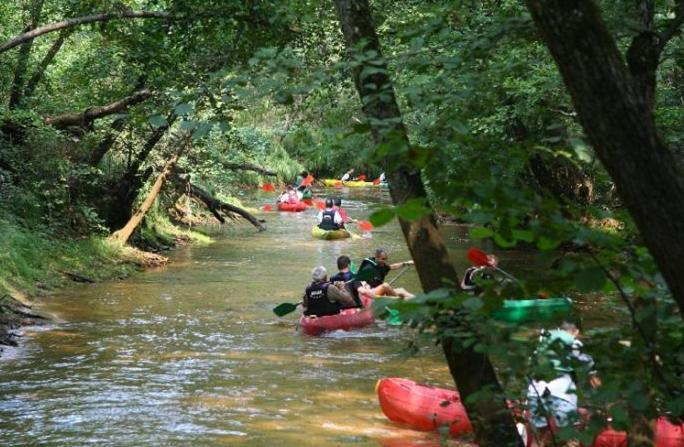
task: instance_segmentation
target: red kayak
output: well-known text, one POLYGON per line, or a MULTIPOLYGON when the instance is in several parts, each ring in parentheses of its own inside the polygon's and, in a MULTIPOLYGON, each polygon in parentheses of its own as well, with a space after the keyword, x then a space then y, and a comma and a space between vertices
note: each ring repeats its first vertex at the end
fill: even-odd
MULTIPOLYGON (((655 430, 655 447, 684 447, 684 423, 677 425, 673 424, 665 417, 659 417, 656 423, 655 430)), ((603 431, 597 435, 591 447, 628 447, 627 433, 609 428, 603 431)))
POLYGON ((347 331, 351 329, 361 328, 373 324, 375 320, 374 315, 371 308, 373 300, 371 297, 362 294, 361 298, 364 308, 343 309, 339 314, 320 317, 309 317, 302 315, 299 321, 299 325, 305 334, 315 336, 328 332, 339 330, 343 330, 347 331))
MULTIPOLYGON (((422 385, 407 379, 397 378, 386 378, 378 381, 376 389, 381 407, 384 413, 390 420, 407 425, 418 430, 431 431, 443 426, 449 426, 449 433, 455 437, 471 433, 473 430, 457 391, 422 385)), ((659 417, 656 423, 655 432, 655 447, 684 447, 684 423, 679 425, 673 424, 664 417, 659 417)), ((628 447, 627 433, 608 428, 599 433, 594 440, 591 447, 628 447)))
POLYGON ((460 436, 474 432, 459 395, 456 391, 419 384, 411 380, 399 378, 384 378, 377 382, 376 389, 381 408, 384 413, 391 421, 407 425, 415 429, 427 431, 433 431, 442 426, 448 426, 451 436, 460 436))
POLYGON ((300 202, 296 203, 278 203, 277 206, 278 210, 281 211, 295 212, 304 211, 309 206, 305 203, 303 202, 300 202))

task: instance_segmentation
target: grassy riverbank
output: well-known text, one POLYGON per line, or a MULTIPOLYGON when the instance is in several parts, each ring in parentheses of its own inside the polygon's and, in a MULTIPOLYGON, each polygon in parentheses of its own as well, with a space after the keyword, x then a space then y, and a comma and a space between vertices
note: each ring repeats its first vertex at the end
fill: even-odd
MULTIPOLYGON (((74 282, 95 282, 108 279, 124 278, 140 270, 165 263, 167 259, 161 255, 144 251, 110 241, 104 235, 76 236, 64 234, 51 233, 49 229, 25 224, 19 221, 5 218, 0 220, 0 295, 0 345, 14 343, 11 331, 26 322, 31 322, 31 298, 36 297, 47 297, 55 289, 74 282)), ((211 238, 198 232, 174 226, 166 217, 153 216, 141 230, 139 238, 148 247, 162 245, 168 247, 186 243, 205 244, 210 243, 211 238)))

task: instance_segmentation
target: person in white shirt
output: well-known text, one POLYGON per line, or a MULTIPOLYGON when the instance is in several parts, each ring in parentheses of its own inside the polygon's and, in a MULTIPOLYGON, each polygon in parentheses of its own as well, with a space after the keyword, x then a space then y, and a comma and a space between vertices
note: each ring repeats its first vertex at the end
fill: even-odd
POLYGON ((341 179, 343 181, 348 181, 352 180, 354 171, 354 169, 352 168, 343 175, 341 179))
POLYGON ((560 328, 542 333, 539 345, 533 357, 535 361, 534 371, 531 375, 527 393, 527 399, 531 425, 538 435, 534 437, 533 447, 538 447, 546 445, 551 432, 557 428, 569 426, 579 422, 577 391, 576 380, 580 377, 587 377, 592 387, 600 386, 600 380, 593 369, 594 362, 591 356, 582 352, 583 343, 578 339, 580 332, 575 323, 563 322, 560 328))

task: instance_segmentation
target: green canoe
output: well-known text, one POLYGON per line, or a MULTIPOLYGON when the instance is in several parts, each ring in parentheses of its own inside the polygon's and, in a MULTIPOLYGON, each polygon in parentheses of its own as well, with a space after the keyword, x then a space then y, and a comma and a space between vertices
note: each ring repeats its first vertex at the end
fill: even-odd
POLYGON ((503 307, 493 312, 492 316, 498 320, 517 323, 532 321, 541 321, 555 318, 568 314, 572 307, 572 301, 568 298, 562 298, 533 299, 515 300, 504 300, 503 307))
POLYGON ((317 239, 330 240, 342 239, 351 237, 351 235, 348 231, 344 229, 334 230, 326 230, 320 229, 317 225, 313 225, 311 232, 312 236, 317 239))

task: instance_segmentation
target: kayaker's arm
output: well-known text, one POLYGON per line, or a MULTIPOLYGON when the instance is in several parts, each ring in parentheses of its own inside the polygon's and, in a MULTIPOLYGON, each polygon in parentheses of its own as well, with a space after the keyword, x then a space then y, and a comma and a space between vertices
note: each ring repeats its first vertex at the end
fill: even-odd
POLYGON ((408 260, 410 261, 406 261, 392 264, 389 265, 390 270, 394 270, 407 266, 415 265, 413 260, 408 260))
POLYGON ((340 303, 344 307, 354 307, 356 304, 353 296, 344 289, 344 282, 338 282, 331 285, 328 289, 328 297, 331 301, 335 301, 340 303), (338 288, 338 284, 340 285, 338 288))

